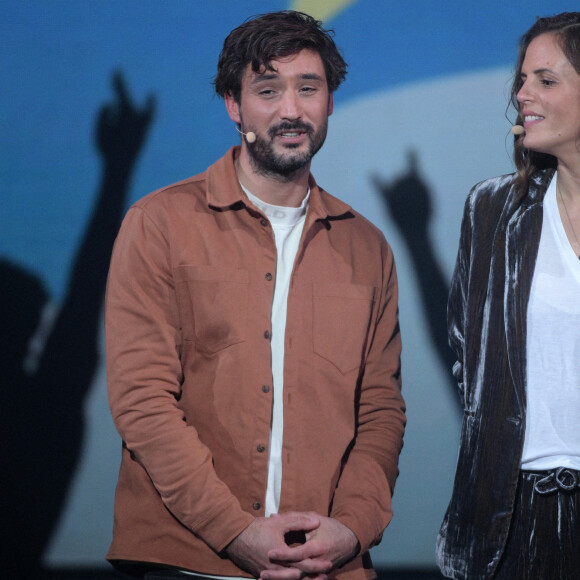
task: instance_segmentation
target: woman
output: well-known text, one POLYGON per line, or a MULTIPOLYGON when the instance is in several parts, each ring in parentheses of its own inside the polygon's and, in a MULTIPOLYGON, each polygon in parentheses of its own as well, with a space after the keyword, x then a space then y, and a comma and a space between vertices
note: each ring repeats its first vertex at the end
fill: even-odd
POLYGON ((565 579, 580 578, 580 134, 580 11, 539 19, 522 38, 511 97, 521 128, 514 130, 517 173, 485 181, 472 189, 466 202, 459 251, 450 292, 448 315, 450 342, 458 358, 453 369, 465 407, 456 477, 452 498, 437 541, 437 561, 444 575, 453 578, 565 579))

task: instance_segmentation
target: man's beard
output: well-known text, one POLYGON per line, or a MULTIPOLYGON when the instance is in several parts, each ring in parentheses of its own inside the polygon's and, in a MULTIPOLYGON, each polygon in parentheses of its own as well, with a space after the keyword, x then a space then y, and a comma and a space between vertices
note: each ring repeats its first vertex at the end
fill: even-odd
MULTIPOLYGON (((319 151, 325 141, 327 133, 327 122, 324 122, 316 132, 310 124, 300 121, 290 122, 286 121, 272 127, 268 131, 268 139, 264 139, 256 132, 256 141, 252 144, 248 144, 248 150, 252 167, 256 173, 286 182, 297 172, 309 164, 314 155, 319 151), (306 133, 308 140, 308 147, 307 151, 293 153, 293 149, 297 149, 300 145, 294 145, 290 144, 285 146, 287 153, 277 153, 274 149, 274 140, 281 131, 289 132, 301 131, 306 133)), ((247 128, 243 128, 245 133, 247 128)))

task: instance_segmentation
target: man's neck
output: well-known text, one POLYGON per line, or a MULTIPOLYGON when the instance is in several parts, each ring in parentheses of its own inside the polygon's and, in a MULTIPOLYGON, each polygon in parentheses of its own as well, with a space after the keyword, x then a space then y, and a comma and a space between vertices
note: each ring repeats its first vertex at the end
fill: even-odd
POLYGON ((283 179, 278 180, 270 176, 260 174, 254 171, 249 161, 244 155, 240 155, 235 162, 236 173, 241 184, 249 190, 254 195, 263 201, 272 205, 291 207, 299 207, 308 192, 309 186, 310 163, 287 180, 283 179))

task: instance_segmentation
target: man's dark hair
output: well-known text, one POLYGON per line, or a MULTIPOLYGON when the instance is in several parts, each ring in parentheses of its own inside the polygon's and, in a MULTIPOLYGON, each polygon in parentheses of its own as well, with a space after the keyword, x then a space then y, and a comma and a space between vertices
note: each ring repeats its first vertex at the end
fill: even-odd
POLYGON ((334 92, 345 78, 347 65, 334 42, 333 38, 334 32, 323 28, 321 22, 306 14, 295 11, 281 11, 253 17, 232 31, 225 40, 218 62, 217 73, 214 82, 216 93, 221 96, 231 93, 236 101, 240 102, 242 76, 249 63, 254 73, 264 69, 272 71, 271 61, 296 54, 305 49, 314 51, 319 54, 324 65, 329 92, 334 92))

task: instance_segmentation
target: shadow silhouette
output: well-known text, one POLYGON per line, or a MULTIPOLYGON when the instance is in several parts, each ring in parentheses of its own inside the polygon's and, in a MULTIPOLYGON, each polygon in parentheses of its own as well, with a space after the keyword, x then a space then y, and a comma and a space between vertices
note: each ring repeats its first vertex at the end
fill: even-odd
POLYGON ((101 109, 97 118, 95 140, 103 165, 102 177, 94 210, 74 260, 65 298, 44 336, 43 344, 31 369, 25 365, 32 337, 37 331, 48 296, 43 284, 37 276, 6 260, 0 260, 0 375, 2 379, 0 418, 2 481, 2 520, 5 533, 2 542, 1 575, 6 578, 36 579, 43 577, 42 558, 61 513, 81 452, 84 432, 83 405, 99 363, 98 340, 102 305, 111 251, 125 208, 130 178, 154 114, 154 98, 150 95, 143 109, 136 108, 130 98, 122 74, 116 73, 113 77, 115 100, 101 109))
POLYGON ((371 176, 371 180, 398 229, 409 251, 419 286, 423 309, 427 320, 430 336, 440 362, 447 371, 448 383, 452 389, 454 398, 457 402, 457 408, 461 409, 460 399, 457 394, 457 386, 451 371, 455 357, 448 343, 447 326, 447 304, 449 287, 439 263, 429 236, 428 228, 432 214, 432 195, 419 173, 417 154, 412 150, 407 153, 408 167, 404 174, 391 181, 387 181, 375 174, 371 176))

